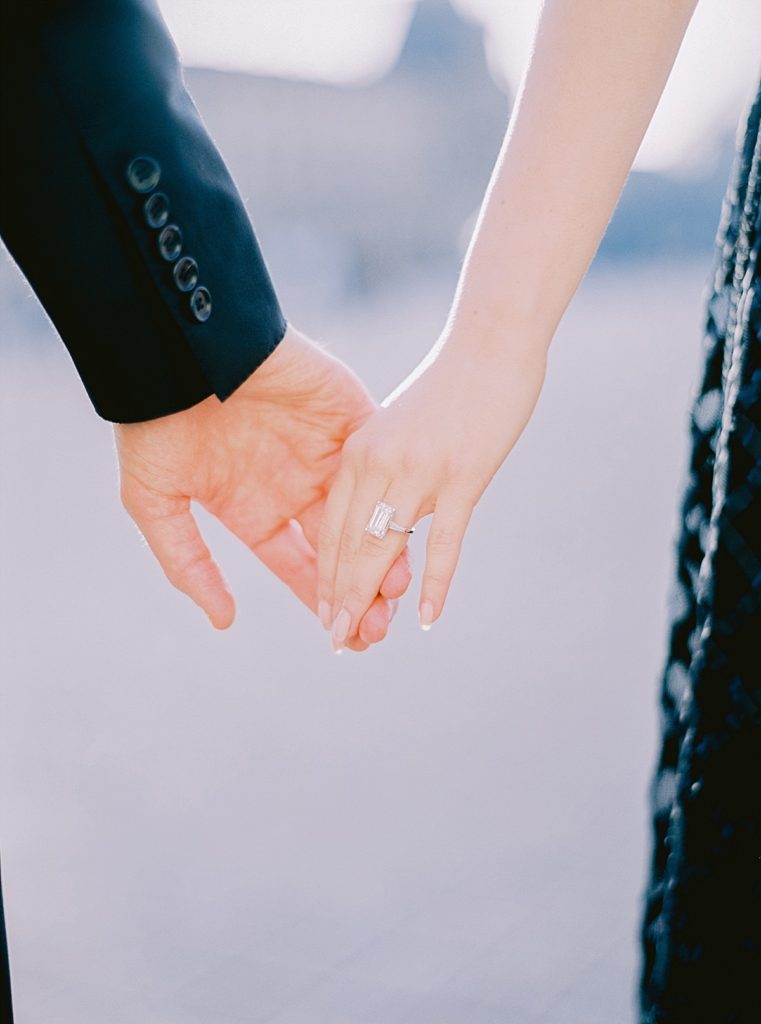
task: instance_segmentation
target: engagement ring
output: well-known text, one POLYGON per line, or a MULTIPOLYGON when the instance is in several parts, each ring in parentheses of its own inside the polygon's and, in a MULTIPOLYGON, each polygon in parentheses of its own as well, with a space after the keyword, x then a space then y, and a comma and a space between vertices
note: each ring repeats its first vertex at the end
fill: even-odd
POLYGON ((392 520, 396 512, 396 508, 382 501, 378 501, 366 527, 365 532, 379 539, 384 539, 389 530, 410 535, 415 532, 415 528, 405 528, 392 520))

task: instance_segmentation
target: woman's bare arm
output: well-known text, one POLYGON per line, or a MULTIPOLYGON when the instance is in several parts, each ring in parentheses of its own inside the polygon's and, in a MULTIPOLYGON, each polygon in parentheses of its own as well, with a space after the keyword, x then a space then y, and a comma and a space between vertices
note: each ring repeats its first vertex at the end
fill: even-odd
POLYGON ((397 507, 396 521, 406 525, 434 511, 420 602, 421 623, 427 628, 441 613, 472 508, 520 435, 533 410, 542 385, 547 349, 557 326, 599 244, 669 74, 695 6, 695 0, 546 0, 529 64, 467 255, 445 333, 425 360, 395 394, 392 401, 346 442, 341 468, 328 502, 320 543, 320 600, 333 613, 333 645, 339 650, 354 633, 406 538, 393 532, 381 540, 362 534, 377 499, 397 507))
POLYGON ((472 346, 483 329, 491 336, 517 331, 526 339, 540 335, 548 343, 599 244, 667 80, 697 0, 545 0, 533 50, 505 140, 486 195, 461 278, 453 312, 455 332, 464 334, 472 346))

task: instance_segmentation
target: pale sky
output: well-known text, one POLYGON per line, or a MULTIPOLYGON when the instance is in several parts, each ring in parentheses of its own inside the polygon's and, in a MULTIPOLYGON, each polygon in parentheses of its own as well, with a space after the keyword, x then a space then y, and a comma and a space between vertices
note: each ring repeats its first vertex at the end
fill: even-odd
MULTIPOLYGON (((382 77, 393 64, 402 46, 412 10, 409 0, 159 0, 186 64, 347 84, 360 83, 382 77)), ((701 0, 671 79, 637 161, 638 168, 688 172, 710 158, 718 134, 734 129, 740 110, 754 88, 761 68, 761 4, 756 0, 701 0)), ((540 0, 452 0, 460 11, 483 22, 486 29, 489 60, 496 76, 505 79, 514 90, 528 55, 540 0)))

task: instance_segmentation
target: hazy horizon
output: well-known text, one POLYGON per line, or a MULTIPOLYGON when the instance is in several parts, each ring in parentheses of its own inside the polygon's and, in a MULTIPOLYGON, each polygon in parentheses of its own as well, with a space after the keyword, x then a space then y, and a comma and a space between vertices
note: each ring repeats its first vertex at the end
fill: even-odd
MULTIPOLYGON (((160 0, 160 5, 185 61, 190 65, 343 84, 361 83, 387 75, 399 55, 417 0, 255 0, 160 0)), ((685 174, 695 173, 714 158, 728 117, 750 98, 760 71, 758 40, 761 36, 761 8, 755 0, 701 0, 659 107, 634 166, 638 169, 685 174)), ((528 55, 541 0, 423 0, 428 4, 451 5, 462 15, 483 25, 487 55, 497 82, 506 82, 514 95, 528 55)))

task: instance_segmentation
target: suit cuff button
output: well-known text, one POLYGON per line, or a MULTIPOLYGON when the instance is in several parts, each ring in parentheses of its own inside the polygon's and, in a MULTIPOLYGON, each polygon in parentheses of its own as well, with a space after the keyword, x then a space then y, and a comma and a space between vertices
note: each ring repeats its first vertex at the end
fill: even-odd
POLYGON ((212 308, 211 294, 207 288, 200 286, 195 289, 192 294, 190 300, 190 306, 192 314, 196 320, 201 323, 207 322, 211 314, 212 308))
POLYGON ((182 234, 180 229, 177 225, 169 224, 160 233, 158 237, 158 246, 161 257, 168 262, 173 262, 179 257, 182 247, 182 234))
POLYGON ((173 276, 175 284, 179 291, 184 293, 192 291, 198 283, 198 265, 192 257, 186 256, 179 259, 175 265, 173 271, 173 276))
POLYGON ((141 156, 133 159, 127 167, 127 180, 133 191, 142 194, 152 192, 157 186, 161 177, 161 170, 159 164, 152 157, 141 156))
POLYGON ((167 196, 161 192, 155 192, 146 199, 143 209, 145 220, 148 226, 153 229, 159 229, 165 226, 169 217, 169 202, 167 196))

